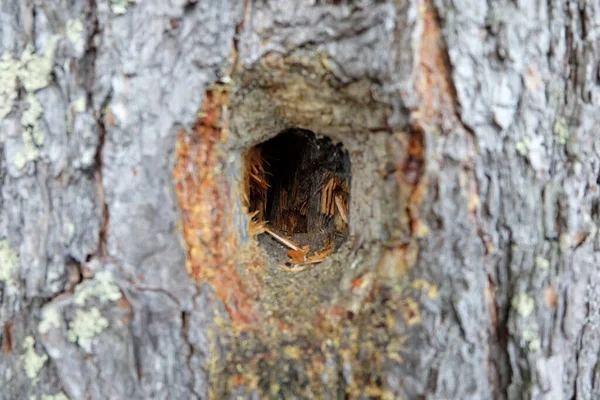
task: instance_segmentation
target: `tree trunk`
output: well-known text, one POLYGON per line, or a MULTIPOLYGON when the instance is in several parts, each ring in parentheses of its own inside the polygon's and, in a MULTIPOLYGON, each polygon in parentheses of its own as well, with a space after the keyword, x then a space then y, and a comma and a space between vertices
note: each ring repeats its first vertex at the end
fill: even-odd
MULTIPOLYGON (((0 228, 0 399, 380 398, 387 399, 600 399, 600 238, 597 233, 600 216, 600 112, 600 6, 593 0, 504 1, 430 0, 220 0, 7 0, 0 3, 0 132, 2 138, 0 228), (349 176, 337 175, 328 195, 312 200, 308 213, 321 213, 341 243, 330 256, 310 264, 305 253, 299 265, 290 265, 285 248, 266 234, 270 221, 258 220, 248 200, 253 177, 247 152, 290 128, 328 138, 349 155, 349 176)), ((319 172, 308 173, 313 188, 332 176, 319 172)), ((317 235, 307 232, 314 253, 317 235)), ((266 181, 281 171, 270 170, 263 175, 266 181)))

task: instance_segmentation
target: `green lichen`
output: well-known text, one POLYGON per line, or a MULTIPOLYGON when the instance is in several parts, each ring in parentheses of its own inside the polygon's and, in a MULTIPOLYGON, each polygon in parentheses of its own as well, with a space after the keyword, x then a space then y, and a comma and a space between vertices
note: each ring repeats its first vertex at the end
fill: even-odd
POLYGON ((91 311, 78 310, 76 315, 69 325, 69 329, 67 338, 71 343, 76 343, 81 347, 88 352, 91 352, 91 342, 94 337, 110 325, 109 324, 108 320, 101 315, 100 311, 96 307, 89 310, 91 311))
POLYGON ((23 138, 23 145, 21 149, 15 153, 13 160, 14 165, 19 169, 22 169, 28 161, 35 161, 39 156, 39 147, 44 143, 44 136, 38 122, 39 117, 42 111, 41 105, 34 94, 29 94, 28 97, 29 107, 23 114, 21 122, 24 129, 23 138))
POLYGON ((61 322, 61 315, 55 308, 51 308, 44 311, 43 315, 42 320, 38 326, 39 333, 44 334, 48 332, 53 328, 60 328, 61 322))
POLYGON ((95 274, 93 279, 85 281, 77 286, 74 293, 73 302, 78 305, 84 305, 87 299, 96 298, 103 304, 109 301, 115 301, 120 299, 122 295, 120 290, 109 271, 100 271, 95 274))
POLYGON ((539 256, 537 256, 535 260, 535 263, 538 268, 545 272, 548 271, 548 270, 550 266, 550 262, 544 258, 539 256))
POLYGON ((23 112, 21 120, 21 123, 24 129, 23 138, 23 147, 15 155, 13 162, 18 169, 22 169, 28 161, 33 161, 37 159, 39 155, 39 147, 44 143, 44 135, 39 124, 39 119, 42 113, 42 105, 33 93, 29 93, 27 96, 27 101, 29 105, 28 109, 23 112))
POLYGON ((24 341, 23 344, 24 353, 21 358, 24 364, 24 368, 27 376, 31 379, 34 385, 39 381, 38 373, 44 365, 48 358, 49 357, 45 354, 38 355, 35 350, 34 346, 36 342, 32 336, 27 336, 24 341))
POLYGON ((128 5, 128 0, 111 0, 111 8, 114 13, 118 15, 121 15, 126 13, 128 5))
POLYGON ((29 158, 31 153, 28 151, 26 152, 22 150, 15 153, 13 160, 13 162, 17 169, 21 169, 24 168, 29 158))
POLYGON ((555 122, 554 127, 554 131, 556 142, 561 145, 565 145, 570 135, 566 119, 563 117, 559 117, 555 122))
POLYGON ((63 224, 63 229, 62 240, 65 244, 70 242, 73 238, 75 234, 75 225, 69 220, 65 220, 63 224))
POLYGON ((53 59, 59 38, 60 37, 56 35, 51 38, 43 55, 34 54, 34 49, 32 45, 28 45, 22 54, 20 64, 19 79, 26 91, 30 93, 48 86, 52 80, 52 75, 53 59))
POLYGON ((535 352, 539 350, 541 346, 541 343, 537 333, 534 331, 525 329, 522 333, 522 337, 531 352, 535 352))
POLYGON ((36 160, 39 155, 38 147, 43 143, 43 134, 38 121, 42 111, 41 105, 35 96, 34 92, 49 85, 52 80, 52 74, 53 60, 59 37, 55 35, 50 40, 43 54, 36 54, 31 43, 26 47, 19 60, 15 60, 9 52, 5 52, 0 60, 0 118, 6 116, 11 110, 17 98, 18 81, 27 93, 28 108, 23 114, 21 121, 24 130, 23 137, 23 148, 14 155, 13 162, 18 169, 22 169, 28 161, 36 160))
POLYGON ((20 63, 18 60, 14 60, 9 52, 4 52, 0 60, 0 120, 10 112, 17 97, 17 93, 16 89, 17 79, 19 73, 20 63))
POLYGON ((67 21, 65 28, 65 33, 68 40, 75 46, 77 46, 83 43, 83 37, 84 27, 82 22, 78 19, 71 19, 67 21))
POLYGON ((39 127, 38 120, 42 113, 42 107, 39 101, 33 93, 29 93, 27 96, 28 109, 23 112, 21 119, 22 126, 26 128, 32 135, 36 139, 41 137, 41 140, 43 140, 43 135, 39 132, 39 127))
POLYGON ((69 398, 63 393, 65 392, 60 392, 54 395, 48 395, 46 394, 42 395, 41 399, 44 400, 69 400, 69 398))
POLYGON ((85 111, 86 107, 86 100, 83 96, 77 99, 78 100, 73 101, 71 105, 74 112, 75 111, 77 113, 81 113, 85 111))
POLYGON ((523 157, 526 157, 529 151, 530 139, 526 136, 520 141, 516 143, 516 149, 518 154, 523 157))
POLYGON ((10 246, 8 240, 0 240, 0 282, 3 282, 7 285, 12 285, 14 282, 14 278, 15 272, 19 262, 17 254, 10 246))
POLYGON ((534 299, 529 296, 525 293, 520 293, 513 298, 511 303, 513 308, 516 309, 519 314, 523 317, 528 317, 533 311, 535 307, 535 303, 534 299))

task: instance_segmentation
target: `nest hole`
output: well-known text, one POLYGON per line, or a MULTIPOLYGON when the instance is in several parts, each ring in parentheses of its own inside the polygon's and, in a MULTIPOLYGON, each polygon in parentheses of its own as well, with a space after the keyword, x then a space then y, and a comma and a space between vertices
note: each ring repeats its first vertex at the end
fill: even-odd
POLYGON ((271 139, 252 147, 245 155, 245 202, 250 215, 250 235, 258 237, 258 241, 268 253, 279 261, 284 258, 287 265, 293 268, 307 264, 318 263, 334 252, 345 240, 348 234, 351 169, 349 154, 340 143, 334 143, 329 137, 319 137, 311 131, 300 129, 287 129, 271 139))

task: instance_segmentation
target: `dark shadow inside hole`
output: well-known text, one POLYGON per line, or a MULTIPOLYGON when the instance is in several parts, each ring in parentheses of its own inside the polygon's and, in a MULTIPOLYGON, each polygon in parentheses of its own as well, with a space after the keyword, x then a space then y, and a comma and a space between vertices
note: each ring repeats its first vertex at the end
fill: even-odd
POLYGON ((266 221, 268 227, 274 232, 291 239, 300 246, 309 245, 311 250, 340 245, 348 235, 348 230, 351 170, 349 155, 340 143, 336 144, 328 137, 319 138, 312 131, 297 129, 290 129, 284 131, 275 137, 254 147, 249 153, 250 164, 249 212, 256 212, 259 220, 266 221))

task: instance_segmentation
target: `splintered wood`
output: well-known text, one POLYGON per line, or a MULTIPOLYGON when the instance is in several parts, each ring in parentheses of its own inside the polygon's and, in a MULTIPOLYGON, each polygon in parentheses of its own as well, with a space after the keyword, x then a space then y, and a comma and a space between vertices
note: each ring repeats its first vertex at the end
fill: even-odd
POLYGON ((243 192, 245 206, 250 210, 254 210, 255 216, 263 220, 267 201, 267 191, 269 187, 268 183, 266 179, 265 165, 268 165, 262 156, 262 149, 259 147, 252 147, 246 154, 245 160, 246 166, 246 172, 244 178, 244 183, 245 189, 243 192))
MULTIPOLYGON (((249 214, 249 235, 253 237, 266 233, 283 245, 291 249, 287 253, 289 258, 288 263, 294 267, 280 266, 281 269, 290 272, 299 272, 305 269, 309 265, 320 263, 327 257, 333 253, 335 245, 332 239, 327 239, 321 249, 309 255, 311 249, 309 245, 301 246, 295 243, 290 239, 276 233, 267 227, 267 222, 261 218, 264 214, 257 210, 249 214)), ((347 231, 348 218, 347 215, 347 207, 348 189, 346 183, 333 176, 329 176, 321 188, 320 199, 320 212, 325 215, 333 216, 336 229, 342 231, 347 231)), ((260 174, 260 169, 257 168, 252 171, 259 171, 255 176, 251 174, 251 178, 262 185, 261 180, 253 177, 263 177, 264 171, 260 174)), ((288 223, 293 224, 293 218, 288 223)), ((265 188, 269 186, 264 182, 265 188)), ((287 192, 282 197, 287 197, 287 192)), ((292 228, 289 232, 293 232, 292 228)))
POLYGON ((293 249, 289 250, 287 253, 290 259, 288 263, 296 267, 293 268, 284 265, 280 265, 280 268, 288 272, 300 272, 310 265, 320 263, 334 251, 334 244, 331 240, 327 240, 322 249, 309 256, 310 246, 306 245, 301 248, 293 249))
POLYGON ((321 189, 321 193, 320 212, 323 214, 333 216, 335 229, 347 234, 348 219, 347 215, 348 203, 348 187, 346 182, 341 180, 337 177, 329 174, 326 179, 321 189))
POLYGON ((319 263, 334 251, 335 247, 348 235, 348 221, 350 167, 348 154, 340 144, 334 144, 330 138, 318 138, 313 132, 292 129, 252 148, 244 154, 243 203, 250 217, 249 226, 249 236, 254 237, 265 233, 282 245, 289 248, 287 264, 292 266, 295 273, 300 267, 319 263), (311 251, 311 246, 316 249, 311 251))
POLYGON ((250 237, 254 237, 268 230, 266 226, 266 221, 258 219, 259 210, 252 212, 249 216, 249 229, 248 227, 250 237))
MULTIPOLYGON (((252 238, 265 232, 277 241, 290 249, 287 254, 289 258, 287 263, 292 265, 292 267, 282 265, 280 268, 289 272, 300 272, 310 265, 317 264, 333 253, 335 245, 334 241, 330 239, 326 240, 322 248, 309 255, 311 249, 309 245, 300 246, 291 239, 276 233, 267 227, 267 221, 261 218, 264 214, 260 210, 256 210, 249 214, 249 233, 252 238)), ((320 199, 320 212, 325 215, 333 216, 336 229, 343 231, 347 231, 348 218, 347 217, 347 207, 348 189, 346 183, 333 176, 329 176, 321 188, 320 199)), ((266 182, 263 183, 260 178, 264 176, 264 170, 255 167, 250 173, 250 183, 254 182, 268 188, 266 182)), ((281 197, 288 197, 286 193, 281 197)), ((294 223, 291 219, 290 223, 294 223)))

